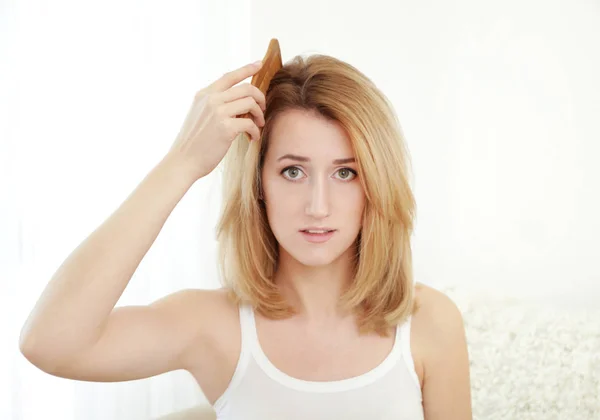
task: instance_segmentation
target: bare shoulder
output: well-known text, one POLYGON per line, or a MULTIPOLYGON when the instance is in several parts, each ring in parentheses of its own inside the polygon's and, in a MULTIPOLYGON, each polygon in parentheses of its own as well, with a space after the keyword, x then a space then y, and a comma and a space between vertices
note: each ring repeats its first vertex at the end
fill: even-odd
POLYGON ((432 287, 417 282, 416 287, 416 298, 417 307, 413 316, 413 324, 416 324, 416 329, 433 339, 437 338, 451 332, 457 328, 462 328, 462 315, 459 309, 453 300, 444 293, 432 287))
POLYGON ((187 327, 199 335, 211 336, 220 330, 224 323, 238 322, 238 315, 237 306, 230 297, 226 289, 184 289, 173 293, 153 303, 152 306, 159 308, 163 308, 165 312, 171 312, 177 320, 179 325, 187 327))
POLYGON ((415 369, 420 372, 419 377, 421 384, 425 417, 429 419, 472 419, 470 388, 469 358, 464 324, 461 311, 452 299, 442 292, 434 288, 417 283, 416 292, 416 299, 417 307, 412 317, 411 340, 411 349, 415 355, 415 369))
POLYGON ((422 384, 427 362, 436 358, 438 354, 447 350, 448 346, 456 346, 462 344, 464 336, 464 328, 462 314, 453 300, 444 293, 432 287, 417 282, 415 289, 416 308, 412 317, 411 328, 411 347, 414 354, 415 364, 422 384))
POLYGON ((186 313, 190 311, 195 312, 207 310, 228 310, 232 309, 234 305, 227 293, 227 289, 191 289, 183 289, 170 294, 155 302, 154 305, 159 304, 163 302, 177 310, 182 311, 186 313))

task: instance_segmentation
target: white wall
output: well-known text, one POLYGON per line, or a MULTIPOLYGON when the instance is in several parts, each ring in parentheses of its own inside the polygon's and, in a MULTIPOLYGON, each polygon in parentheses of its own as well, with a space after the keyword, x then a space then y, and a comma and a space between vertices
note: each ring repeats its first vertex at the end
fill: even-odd
POLYGON ((470 1, 394 1, 372 0, 365 4, 336 0, 308 0, 291 8, 289 1, 254 0, 252 46, 254 52, 264 51, 271 37, 279 38, 284 62, 297 54, 326 53, 350 62, 370 77, 394 103, 404 130, 413 159, 418 216, 414 239, 415 273, 417 281, 434 285, 456 285, 554 301, 565 299, 571 304, 600 302, 600 167, 596 165, 600 152, 600 3, 592 1, 552 2, 537 0, 492 2, 470 1))

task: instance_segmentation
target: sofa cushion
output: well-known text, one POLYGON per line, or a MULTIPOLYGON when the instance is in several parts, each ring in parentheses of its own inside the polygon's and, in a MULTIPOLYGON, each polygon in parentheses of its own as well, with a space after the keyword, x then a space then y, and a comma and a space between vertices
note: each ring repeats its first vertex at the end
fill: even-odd
POLYGON ((473 410, 474 418, 491 420, 500 419, 600 419, 600 309, 580 308, 528 302, 522 299, 459 290, 455 288, 443 289, 455 302, 463 312, 471 365, 471 375, 473 410))

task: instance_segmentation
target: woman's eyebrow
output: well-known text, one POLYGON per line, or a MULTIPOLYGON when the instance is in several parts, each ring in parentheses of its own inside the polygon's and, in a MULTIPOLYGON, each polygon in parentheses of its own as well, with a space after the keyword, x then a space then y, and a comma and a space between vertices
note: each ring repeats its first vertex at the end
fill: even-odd
MULTIPOLYGON (((277 159, 278 162, 282 160, 287 159, 294 160, 302 162, 308 162, 311 160, 307 157, 290 154, 285 154, 277 159)), ((332 160, 334 164, 342 164, 351 163, 356 161, 355 158, 351 157, 353 158, 344 158, 332 160)))

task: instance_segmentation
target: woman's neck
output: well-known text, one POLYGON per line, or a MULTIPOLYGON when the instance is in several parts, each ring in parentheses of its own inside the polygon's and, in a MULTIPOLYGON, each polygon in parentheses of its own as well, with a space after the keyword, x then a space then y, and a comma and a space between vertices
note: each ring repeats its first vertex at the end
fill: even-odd
POLYGON ((342 312, 338 305, 340 297, 347 288, 353 277, 353 269, 351 260, 343 256, 328 265, 315 267, 303 265, 288 254, 281 252, 277 270, 274 277, 283 295, 296 310, 299 316, 309 323, 325 324, 338 322, 346 318, 352 314, 342 312))

